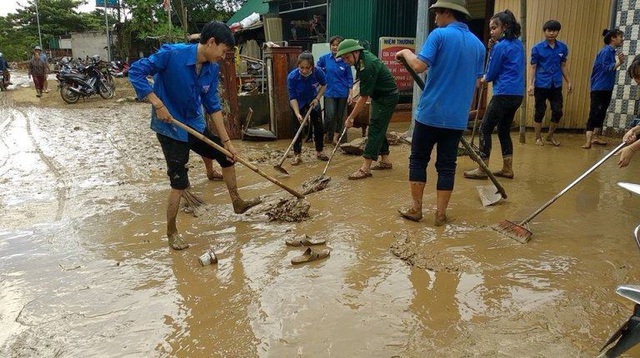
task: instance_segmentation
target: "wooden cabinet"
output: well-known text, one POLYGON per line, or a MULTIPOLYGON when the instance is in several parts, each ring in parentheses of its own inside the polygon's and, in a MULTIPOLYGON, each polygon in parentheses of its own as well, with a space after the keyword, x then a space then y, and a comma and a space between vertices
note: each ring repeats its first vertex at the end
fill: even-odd
POLYGON ((270 121, 271 130, 276 135, 278 139, 291 139, 295 135, 291 121, 291 112, 287 87, 287 76, 290 71, 297 66, 297 60, 298 56, 302 51, 302 47, 272 47, 266 49, 264 54, 268 80, 268 89, 270 109, 270 121))

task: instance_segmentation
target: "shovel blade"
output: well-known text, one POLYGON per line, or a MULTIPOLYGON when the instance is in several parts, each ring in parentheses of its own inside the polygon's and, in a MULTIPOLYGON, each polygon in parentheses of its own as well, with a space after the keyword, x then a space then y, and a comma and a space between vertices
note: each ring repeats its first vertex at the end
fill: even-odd
POLYGON ((502 196, 495 186, 491 185, 492 186, 478 186, 476 187, 480 197, 482 203, 484 207, 492 205, 498 202, 502 199, 502 196))
POLYGON ((281 173, 286 174, 284 175, 289 175, 288 171, 287 171, 282 167, 279 165, 274 165, 273 168, 281 173))

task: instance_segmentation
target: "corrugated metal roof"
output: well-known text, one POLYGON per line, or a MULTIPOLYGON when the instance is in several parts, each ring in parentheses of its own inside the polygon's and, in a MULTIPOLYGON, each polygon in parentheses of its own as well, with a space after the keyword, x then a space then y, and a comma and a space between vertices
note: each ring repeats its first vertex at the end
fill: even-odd
POLYGON ((255 12, 261 15, 266 14, 269 10, 269 4, 263 0, 249 0, 226 22, 229 26, 236 22, 238 22, 255 12))

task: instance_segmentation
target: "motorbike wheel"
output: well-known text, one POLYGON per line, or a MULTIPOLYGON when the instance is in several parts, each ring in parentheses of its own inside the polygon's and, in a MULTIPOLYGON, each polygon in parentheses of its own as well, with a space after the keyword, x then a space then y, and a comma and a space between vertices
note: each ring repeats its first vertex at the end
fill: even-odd
POLYGON ((115 89, 108 84, 103 81, 101 81, 99 85, 99 93, 102 98, 107 99, 114 97, 115 93, 115 89))
POLYGON ((105 76, 106 81, 111 88, 115 90, 116 86, 115 83, 115 79, 113 75, 111 73, 107 72, 105 76))
POLYGON ((66 83, 64 84, 63 84, 60 90, 61 96, 64 101, 69 104, 73 104, 77 102, 78 102, 80 95, 71 89, 72 85, 66 83))

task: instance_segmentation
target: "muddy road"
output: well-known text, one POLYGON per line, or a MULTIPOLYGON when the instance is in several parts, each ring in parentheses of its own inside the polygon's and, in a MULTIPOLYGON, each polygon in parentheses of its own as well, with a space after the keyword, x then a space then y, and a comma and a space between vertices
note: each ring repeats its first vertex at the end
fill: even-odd
MULTIPOLYGON (((180 356, 184 357, 592 357, 631 312, 633 305, 614 294, 617 284, 640 284, 640 253, 631 235, 639 219, 640 196, 633 196, 616 185, 617 181, 640 182, 640 159, 625 169, 617 169, 615 156, 531 222, 532 240, 525 246, 488 228, 505 219, 517 221, 528 216, 608 152, 614 145, 582 150, 583 135, 560 133, 561 147, 536 147, 529 132, 527 144, 515 143, 515 180, 501 180, 510 199, 483 209, 475 186, 490 182, 464 180, 461 172, 474 166, 469 158, 461 158, 449 213, 457 220, 444 227, 433 227, 435 172, 431 166, 425 198, 425 219, 418 224, 401 219, 396 210, 409 204, 408 165, 409 145, 392 146, 393 170, 375 172, 373 178, 354 182, 345 178, 361 164, 361 158, 337 153, 327 173, 333 178, 325 190, 308 195, 310 219, 297 223, 273 221, 254 211, 236 216, 223 182, 207 180, 201 160, 192 155, 190 174, 194 192, 210 204, 199 217, 180 212, 178 223, 191 248, 174 252, 167 247, 164 213, 168 185, 162 153, 148 122, 149 105, 116 100, 133 94, 121 80, 115 100, 93 98, 66 106, 54 90, 39 100, 22 75, 24 85, 0 95, 0 357, 180 356), (326 260, 293 267, 289 261, 305 249, 285 246, 285 239, 298 233, 326 239, 332 255, 326 260), (201 266, 197 258, 211 246, 220 259, 217 265, 201 266), (393 252, 415 263, 410 265, 393 252)), ((308 159, 299 167, 285 166, 292 175, 286 178, 271 168, 289 141, 263 143, 234 141, 243 156, 288 185, 296 187, 322 172, 325 163, 308 159)), ((289 195, 245 167, 236 166, 241 196, 289 195)), ((497 169, 501 161, 496 151, 490 166, 497 169)), ((392 124, 392 129, 403 131, 407 124, 392 124)), ((354 129, 349 138, 359 137, 359 129, 354 129)), ((311 155, 314 149, 307 143, 304 150, 311 155)), ((626 356, 640 356, 638 348, 626 356)))

